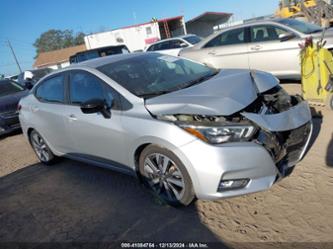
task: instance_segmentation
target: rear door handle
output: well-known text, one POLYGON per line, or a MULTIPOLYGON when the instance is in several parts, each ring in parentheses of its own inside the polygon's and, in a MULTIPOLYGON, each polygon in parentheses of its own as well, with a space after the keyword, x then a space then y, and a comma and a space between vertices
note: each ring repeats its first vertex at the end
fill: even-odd
POLYGON ((256 51, 262 49, 262 46, 261 45, 258 45, 254 46, 250 48, 252 51, 256 51))
POLYGON ((71 114, 68 116, 70 122, 71 121, 76 121, 77 119, 75 115, 73 114, 71 114))
POLYGON ((216 55, 216 52, 214 51, 210 51, 209 53, 208 51, 208 55, 216 55))

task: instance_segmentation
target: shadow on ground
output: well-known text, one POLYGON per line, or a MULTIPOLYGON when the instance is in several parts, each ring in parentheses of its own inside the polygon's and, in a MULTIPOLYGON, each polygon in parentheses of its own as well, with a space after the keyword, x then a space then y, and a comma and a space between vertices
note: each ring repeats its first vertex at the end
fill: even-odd
POLYGON ((318 137, 320 132, 323 120, 322 119, 322 113, 320 112, 318 112, 315 110, 316 109, 311 107, 310 109, 311 109, 312 118, 313 126, 312 134, 310 139, 308 149, 307 147, 307 152, 310 150, 318 137))
POLYGON ((0 178, 0 242, 16 241, 43 242, 85 242, 138 241, 166 241, 171 242, 184 241, 218 242, 220 248, 227 248, 211 231, 202 224, 198 216, 195 205, 178 209, 159 203, 135 178, 108 170, 87 165, 69 160, 62 160, 56 165, 49 167, 39 164, 32 165, 8 175, 0 178))
POLYGON ((329 143, 327 148, 326 157, 326 163, 329 167, 333 167, 333 133, 332 133, 330 142, 329 143))
POLYGON ((19 130, 13 131, 9 133, 0 135, 0 141, 3 139, 10 137, 15 136, 19 134, 22 134, 22 130, 20 128, 19 130))

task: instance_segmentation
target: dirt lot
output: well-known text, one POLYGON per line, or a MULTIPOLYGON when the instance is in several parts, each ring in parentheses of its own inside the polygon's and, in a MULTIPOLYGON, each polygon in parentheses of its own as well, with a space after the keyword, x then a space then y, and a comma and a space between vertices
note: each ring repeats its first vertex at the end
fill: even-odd
MULTIPOLYGON (((78 242, 87 241, 91 242, 128 241, 192 241, 221 242, 217 245, 241 245, 256 248, 260 245, 270 245, 274 248, 285 244, 276 243, 270 244, 233 243, 246 242, 333 242, 333 113, 320 108, 323 118, 314 118, 314 142, 304 160, 300 163, 291 176, 274 186, 268 191, 241 197, 216 201, 198 201, 188 208, 177 209, 160 204, 133 178, 110 171, 65 159, 51 167, 46 167, 38 163, 31 149, 21 134, 0 138, 0 205, 0 242, 20 241, 25 242, 78 242)), ((312 245, 308 248, 331 248, 332 244, 297 244, 301 248, 312 245)), ((285 85, 287 90, 294 93, 299 91, 299 85, 285 85)))

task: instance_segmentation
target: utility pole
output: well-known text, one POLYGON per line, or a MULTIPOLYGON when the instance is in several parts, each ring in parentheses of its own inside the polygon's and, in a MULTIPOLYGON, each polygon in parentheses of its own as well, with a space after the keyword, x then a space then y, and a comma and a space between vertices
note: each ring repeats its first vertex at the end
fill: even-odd
POLYGON ((11 50, 13 56, 18 68, 20 72, 21 74, 22 72, 22 70, 19 64, 18 60, 14 51, 9 40, 7 40, 8 45, 11 50))

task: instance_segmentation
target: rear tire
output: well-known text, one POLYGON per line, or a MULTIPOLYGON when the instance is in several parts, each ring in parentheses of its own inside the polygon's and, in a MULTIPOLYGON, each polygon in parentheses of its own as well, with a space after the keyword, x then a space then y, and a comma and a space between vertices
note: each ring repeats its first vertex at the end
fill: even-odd
POLYGON ((144 184, 160 199, 170 205, 175 206, 181 206, 179 205, 187 206, 192 202, 195 196, 194 193, 191 179, 185 167, 175 154, 164 148, 154 145, 148 145, 142 152, 139 159, 139 172, 144 184))
POLYGON ((48 146, 45 141, 42 137, 37 131, 34 130, 30 132, 29 139, 31 145, 35 153, 40 161, 44 164, 49 165, 53 164, 56 160, 56 157, 48 146))

